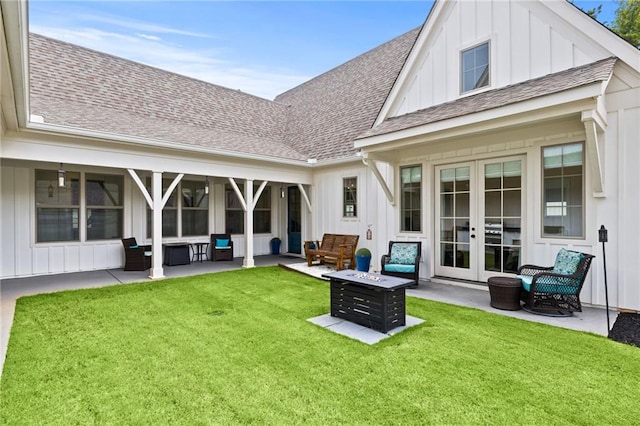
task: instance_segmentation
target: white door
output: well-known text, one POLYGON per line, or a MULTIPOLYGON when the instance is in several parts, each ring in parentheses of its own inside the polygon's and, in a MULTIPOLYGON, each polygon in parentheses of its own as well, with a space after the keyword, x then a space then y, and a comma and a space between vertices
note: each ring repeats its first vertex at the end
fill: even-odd
POLYGON ((520 264, 522 241, 523 217, 523 167, 524 161, 522 157, 486 160, 436 167, 437 195, 435 205, 437 219, 435 226, 436 245, 435 274, 441 276, 476 281, 486 281, 490 276, 515 273, 520 264))

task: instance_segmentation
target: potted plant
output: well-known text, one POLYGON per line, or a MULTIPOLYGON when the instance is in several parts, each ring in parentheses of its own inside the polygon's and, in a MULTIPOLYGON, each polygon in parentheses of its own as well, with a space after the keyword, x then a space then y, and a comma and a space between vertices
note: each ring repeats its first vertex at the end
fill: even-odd
POLYGON ((369 249, 363 247, 358 249, 355 254, 356 260, 356 270, 363 272, 368 272, 370 267, 371 257, 371 253, 369 249))
POLYGON ((278 255, 280 252, 281 243, 281 239, 277 237, 275 237, 270 240, 271 255, 278 255))

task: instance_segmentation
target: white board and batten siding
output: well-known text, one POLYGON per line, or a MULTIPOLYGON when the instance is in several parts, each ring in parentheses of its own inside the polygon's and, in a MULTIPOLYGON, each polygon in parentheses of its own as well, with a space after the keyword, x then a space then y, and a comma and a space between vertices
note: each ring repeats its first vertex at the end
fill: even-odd
POLYGON ((397 116, 458 99, 461 95, 460 86, 460 57, 462 51, 488 41, 490 45, 490 85, 480 90, 489 90, 517 83, 593 62, 611 56, 610 52, 595 44, 542 4, 535 2, 496 0, 472 0, 458 1, 448 0, 440 6, 445 8, 435 21, 427 23, 429 32, 421 35, 418 43, 423 43, 417 57, 389 111, 388 116, 397 116))

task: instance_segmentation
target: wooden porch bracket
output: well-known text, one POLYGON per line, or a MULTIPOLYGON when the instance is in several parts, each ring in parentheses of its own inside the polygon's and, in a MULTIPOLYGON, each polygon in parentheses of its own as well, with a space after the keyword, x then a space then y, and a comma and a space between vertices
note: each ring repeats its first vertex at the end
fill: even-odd
POLYGON ((395 204, 393 192, 392 191, 377 167, 376 162, 372 159, 367 158, 363 157, 362 160, 363 164, 367 166, 372 172, 376 178, 391 205, 395 204))
POLYGON ((238 186, 236 183, 234 178, 229 177, 228 179, 238 198, 238 199, 242 206, 244 211, 247 211, 247 205, 245 199, 238 186))
POLYGON ((134 181, 137 185, 145 199, 150 209, 153 209, 153 201, 151 196, 141 180, 134 169, 127 169, 128 172, 134 181))
POLYGON ((302 195, 304 199, 309 212, 312 212, 312 207, 309 199, 305 189, 304 188, 302 184, 298 183, 297 186, 302 195))
POLYGON ((606 197, 604 186, 604 174, 600 149, 604 141, 604 132, 606 128, 606 124, 595 110, 583 111, 582 120, 584 125, 586 138, 585 144, 587 161, 592 175, 593 197, 598 198, 602 198, 606 197))

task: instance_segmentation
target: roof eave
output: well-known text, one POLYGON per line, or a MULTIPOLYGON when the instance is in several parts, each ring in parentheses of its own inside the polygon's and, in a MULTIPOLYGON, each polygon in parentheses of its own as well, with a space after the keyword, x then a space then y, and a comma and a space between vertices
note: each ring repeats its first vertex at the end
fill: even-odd
POLYGON ((392 144, 394 149, 420 142, 433 141, 473 133, 524 124, 568 114, 581 112, 586 108, 595 104, 595 99, 604 94, 606 82, 599 81, 565 91, 535 98, 525 101, 471 114, 372 136, 356 139, 354 143, 355 148, 365 151, 380 149, 392 144))
POLYGON ((76 138, 85 138, 104 141, 154 148, 175 150, 183 152, 199 153, 237 159, 242 159, 267 162, 277 164, 291 165, 307 167, 311 166, 307 160, 286 159, 278 157, 249 153, 236 152, 227 150, 222 150, 179 143, 139 137, 102 132, 67 126, 45 123, 29 122, 27 123, 26 129, 36 132, 49 134, 60 135, 76 138))

